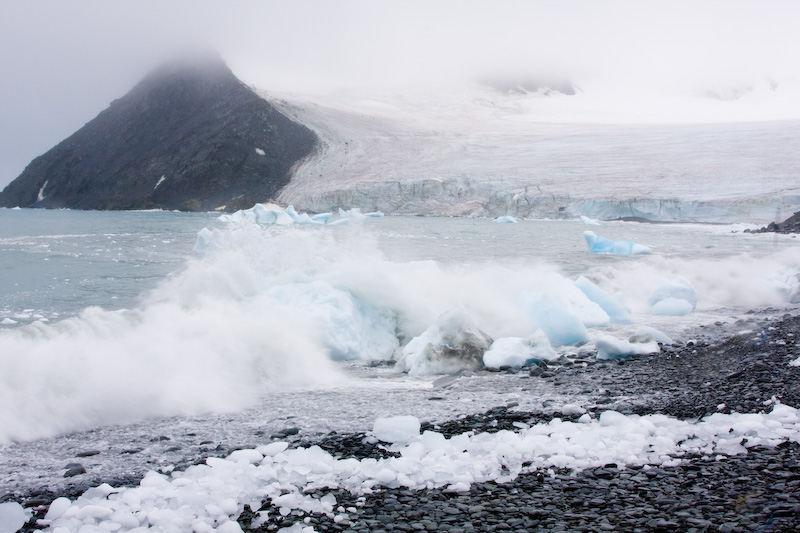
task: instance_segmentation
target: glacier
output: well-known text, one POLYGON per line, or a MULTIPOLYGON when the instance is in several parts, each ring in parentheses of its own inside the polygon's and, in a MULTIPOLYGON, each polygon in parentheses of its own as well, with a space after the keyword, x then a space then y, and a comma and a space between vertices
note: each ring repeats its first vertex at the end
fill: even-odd
POLYGON ((441 95, 405 93, 395 94, 286 95, 280 105, 283 112, 314 130, 322 140, 315 154, 296 166, 293 178, 276 200, 313 213, 355 207, 395 214, 567 219, 587 218, 605 220, 629 217, 658 221, 725 223, 747 222, 761 224, 784 219, 800 209, 800 185, 796 178, 800 169, 800 152, 794 149, 800 130, 798 120, 703 124, 602 124, 578 122, 552 123, 543 113, 542 95, 510 95, 475 86, 449 92, 443 106, 441 95))

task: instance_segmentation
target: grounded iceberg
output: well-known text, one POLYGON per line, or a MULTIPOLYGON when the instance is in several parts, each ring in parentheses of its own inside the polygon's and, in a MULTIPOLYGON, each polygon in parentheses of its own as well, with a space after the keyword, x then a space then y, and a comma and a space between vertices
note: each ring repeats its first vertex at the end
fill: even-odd
POLYGON ((536 292, 530 292, 522 295, 520 299, 520 306, 528 319, 533 330, 542 329, 552 344, 558 346, 582 344, 589 339, 588 331, 585 325, 569 307, 560 303, 548 295, 536 292))
POLYGON ((552 349, 549 340, 543 331, 539 330, 528 338, 508 337, 495 340, 488 351, 483 356, 483 361, 485 366, 493 368, 499 368, 503 366, 520 367, 557 358, 556 352, 552 349))
POLYGON ((608 335, 601 335, 595 342, 598 359, 619 359, 636 355, 655 353, 659 352, 660 348, 657 342, 651 337, 646 335, 639 338, 634 337, 630 340, 624 340, 608 335))
POLYGON ((492 339, 472 322, 463 307, 458 306, 440 316, 434 325, 417 337, 413 339, 404 347, 397 367, 413 375, 453 373, 465 369, 475 370, 483 367, 483 356, 492 344, 492 339))
POLYGON ((630 311, 624 300, 624 296, 620 294, 616 295, 612 295, 602 289, 583 276, 579 276, 574 285, 579 288, 590 300, 600 306, 612 322, 623 324, 632 323, 633 321, 630 311))
POLYGON ((671 280, 662 280, 660 284, 652 291, 648 299, 648 303, 650 306, 650 314, 665 316, 683 316, 689 314, 696 308, 697 302, 697 295, 694 287, 689 280, 682 276, 679 276, 671 280))

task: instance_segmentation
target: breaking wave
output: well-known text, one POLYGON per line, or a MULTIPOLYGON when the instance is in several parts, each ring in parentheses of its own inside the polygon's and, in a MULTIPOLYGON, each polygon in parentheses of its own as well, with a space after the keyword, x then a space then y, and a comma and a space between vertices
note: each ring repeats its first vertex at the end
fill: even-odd
MULTIPOLYGON (((589 331, 590 344, 600 331, 624 334, 631 325, 615 324, 612 316, 575 286, 575 276, 546 261, 505 262, 499 258, 483 258, 469 264, 445 264, 427 260, 388 260, 377 242, 353 224, 346 226, 265 226, 243 221, 201 231, 193 257, 182 271, 161 282, 135 309, 115 311, 87 308, 78 316, 50 324, 40 322, 0 331, 0 442, 32 439, 106 424, 127 423, 149 417, 232 411, 254 405, 262 392, 301 387, 326 387, 347 381, 335 360, 391 360, 400 348, 434 324, 443 313, 460 305, 475 325, 493 338, 528 337, 538 329, 536 312, 529 303, 545 297, 549 305, 578 319, 589 331)), ((665 328, 757 306, 786 306, 792 292, 797 293, 800 248, 795 245, 765 256, 742 254, 734 260, 651 256, 629 261, 600 262, 581 273, 632 311, 633 321, 665 328), (647 295, 661 280, 684 275, 697 289, 699 318, 659 318, 647 316, 647 295)))

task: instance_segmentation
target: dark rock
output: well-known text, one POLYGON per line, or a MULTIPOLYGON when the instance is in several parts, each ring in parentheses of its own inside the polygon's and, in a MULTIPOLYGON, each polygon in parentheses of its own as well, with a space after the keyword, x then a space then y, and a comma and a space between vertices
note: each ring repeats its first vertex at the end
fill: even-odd
POLYGON ((280 438, 288 436, 297 435, 300 431, 300 429, 296 427, 292 427, 290 428, 286 428, 279 431, 272 436, 276 438, 280 438))
POLYGON ((83 474, 87 472, 84 466, 78 464, 73 466, 66 471, 63 477, 68 478, 83 474))
POLYGON ((223 206, 232 209, 249 208, 256 202, 270 200, 289 181, 293 165, 314 151, 317 140, 315 134, 305 127, 292 121, 237 79, 219 57, 205 56, 169 63, 152 72, 126 95, 118 99, 81 129, 29 164, 25 170, 0 193, 0 206, 88 209, 141 209, 150 208, 179 209, 187 211, 211 210, 223 206))
POLYGON ((82 458, 89 457, 97 455, 101 453, 99 450, 88 450, 90 451, 85 451, 77 453, 76 457, 82 458))
POLYGON ((762 228, 753 231, 747 230, 745 231, 752 233, 764 233, 769 232, 789 234, 790 233, 800 233, 800 212, 797 212, 784 221, 779 223, 773 222, 762 228))

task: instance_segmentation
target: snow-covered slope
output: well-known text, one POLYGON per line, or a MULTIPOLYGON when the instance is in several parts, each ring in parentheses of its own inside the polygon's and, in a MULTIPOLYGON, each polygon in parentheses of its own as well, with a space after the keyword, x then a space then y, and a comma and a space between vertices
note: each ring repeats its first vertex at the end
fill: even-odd
MULTIPOLYGON (((613 117, 563 111, 584 95, 505 94, 487 87, 476 86, 448 93, 360 95, 345 94, 323 97, 285 97, 283 111, 316 131, 324 140, 316 155, 301 165, 278 199, 304 210, 319 211, 356 206, 388 213, 563 218, 582 214, 606 219, 632 215, 657 220, 719 222, 748 221, 762 223, 784 218, 800 208, 800 120, 780 121, 706 123, 612 123, 637 120, 636 112, 613 117)), ((672 118, 688 121, 691 109, 686 108, 672 118)), ((663 112, 654 118, 665 122, 670 114, 663 112)), ((655 117, 639 117, 646 122, 655 117)))

